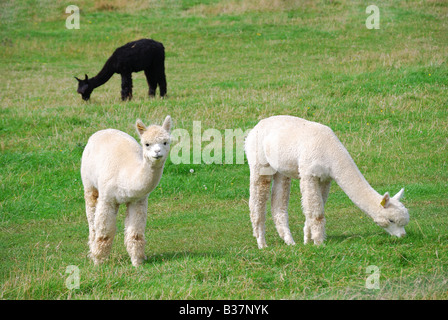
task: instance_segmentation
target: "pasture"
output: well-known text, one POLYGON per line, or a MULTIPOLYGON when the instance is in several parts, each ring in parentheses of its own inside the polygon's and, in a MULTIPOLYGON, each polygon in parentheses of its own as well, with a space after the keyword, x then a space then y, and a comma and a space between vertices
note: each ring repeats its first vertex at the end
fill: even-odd
MULTIPOLYGON (((378 1, 380 29, 367 29, 366 1, 332 0, 263 0, 61 1, 6 1, 0 2, 0 106, 0 299, 435 299, 448 299, 448 2, 441 0, 378 1), (387 190, 393 195, 405 187, 403 202, 411 214, 405 238, 393 238, 362 213, 334 182, 326 206, 327 238, 323 246, 303 245, 303 219, 298 181, 292 181, 289 220, 296 246, 286 246, 277 234, 267 205, 267 248, 258 250, 249 218, 249 170, 246 160, 236 164, 238 148, 234 140, 233 158, 209 163, 198 161, 175 163, 168 158, 161 182, 149 197, 146 252, 148 259, 140 268, 133 268, 123 242, 124 207, 120 209, 117 232, 109 261, 96 267, 88 257, 88 231, 80 172, 80 158, 89 136, 100 129, 116 128, 137 137, 134 120, 160 124, 168 113, 173 118, 173 129, 185 129, 194 141, 194 122, 200 121, 200 134, 210 128, 222 134, 223 146, 226 129, 247 131, 263 118, 286 113, 331 126, 373 188, 383 195, 387 190), (119 74, 93 92, 89 102, 81 100, 74 77, 94 76, 117 47, 139 38, 152 38, 165 44, 168 99, 150 98, 143 72, 134 74, 133 101, 121 102, 119 74), (80 7, 80 29, 66 29, 67 5, 80 7), (79 288, 70 287, 72 274, 65 272, 73 265, 79 273, 79 288)), ((213 141, 200 141, 203 157, 213 141)))

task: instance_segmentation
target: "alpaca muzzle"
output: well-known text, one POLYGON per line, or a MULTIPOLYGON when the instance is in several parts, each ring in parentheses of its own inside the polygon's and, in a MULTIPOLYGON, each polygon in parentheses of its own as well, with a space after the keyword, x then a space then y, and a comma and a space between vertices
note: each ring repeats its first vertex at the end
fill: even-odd
POLYGON ((391 226, 384 228, 390 235, 395 236, 399 238, 403 238, 406 234, 404 227, 400 227, 394 226, 391 225, 391 226))

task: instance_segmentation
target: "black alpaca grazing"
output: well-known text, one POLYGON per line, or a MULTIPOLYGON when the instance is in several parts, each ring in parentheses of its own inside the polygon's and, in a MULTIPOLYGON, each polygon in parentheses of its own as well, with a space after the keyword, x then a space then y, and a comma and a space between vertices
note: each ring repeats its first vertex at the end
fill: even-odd
POLYGON ((161 98, 166 95, 167 87, 164 62, 165 58, 164 47, 162 43, 149 39, 142 39, 136 41, 130 42, 121 47, 117 48, 112 55, 107 61, 100 72, 94 78, 88 78, 86 73, 85 79, 81 80, 75 77, 78 82, 78 87, 77 92, 81 94, 84 100, 89 100, 91 94, 94 89, 104 84, 116 73, 120 74, 122 79, 122 85, 121 96, 123 101, 132 98, 132 72, 144 71, 149 87, 149 96, 153 98, 158 84, 161 98))

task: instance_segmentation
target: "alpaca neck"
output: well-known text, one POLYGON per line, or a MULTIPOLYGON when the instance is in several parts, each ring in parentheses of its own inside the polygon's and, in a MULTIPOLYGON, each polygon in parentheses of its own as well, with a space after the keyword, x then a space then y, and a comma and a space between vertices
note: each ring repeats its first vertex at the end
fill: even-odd
POLYGON ((98 87, 102 85, 108 81, 113 75, 115 72, 112 66, 112 62, 109 59, 97 75, 89 79, 89 84, 91 84, 93 89, 98 87))
POLYGON ((140 183, 137 189, 144 190, 148 193, 155 189, 159 182, 163 173, 164 163, 157 163, 151 162, 143 158, 141 167, 136 172, 136 178, 132 181, 139 181, 140 183))
POLYGON ((333 178, 336 182, 352 201, 357 206, 370 217, 375 218, 379 206, 382 198, 382 196, 375 191, 370 185, 361 173, 349 154, 345 148, 342 151, 338 160, 334 162, 337 167, 333 171, 333 178))

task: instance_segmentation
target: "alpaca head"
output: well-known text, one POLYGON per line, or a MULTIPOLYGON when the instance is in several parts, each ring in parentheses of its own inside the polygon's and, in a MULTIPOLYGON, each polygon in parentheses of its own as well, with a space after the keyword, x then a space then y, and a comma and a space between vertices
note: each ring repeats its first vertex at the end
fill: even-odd
POLYGON ((90 96, 93 90, 92 86, 89 82, 89 80, 87 74, 85 74, 85 78, 86 79, 82 80, 76 77, 75 78, 78 82, 78 87, 77 92, 82 95, 82 99, 86 101, 90 99, 90 96))
POLYGON ((162 126, 154 125, 146 127, 139 118, 136 123, 136 128, 138 133, 140 137, 143 150, 143 155, 146 160, 151 163, 164 163, 168 155, 170 148, 171 117, 167 115, 162 126))
POLYGON ((390 197, 388 192, 384 195, 381 201, 380 206, 379 213, 374 219, 377 224, 384 229, 391 235, 399 237, 405 236, 406 234, 404 227, 408 224, 409 220, 409 216, 408 211, 405 207, 400 201, 400 200, 404 193, 404 187, 394 197, 390 197))

